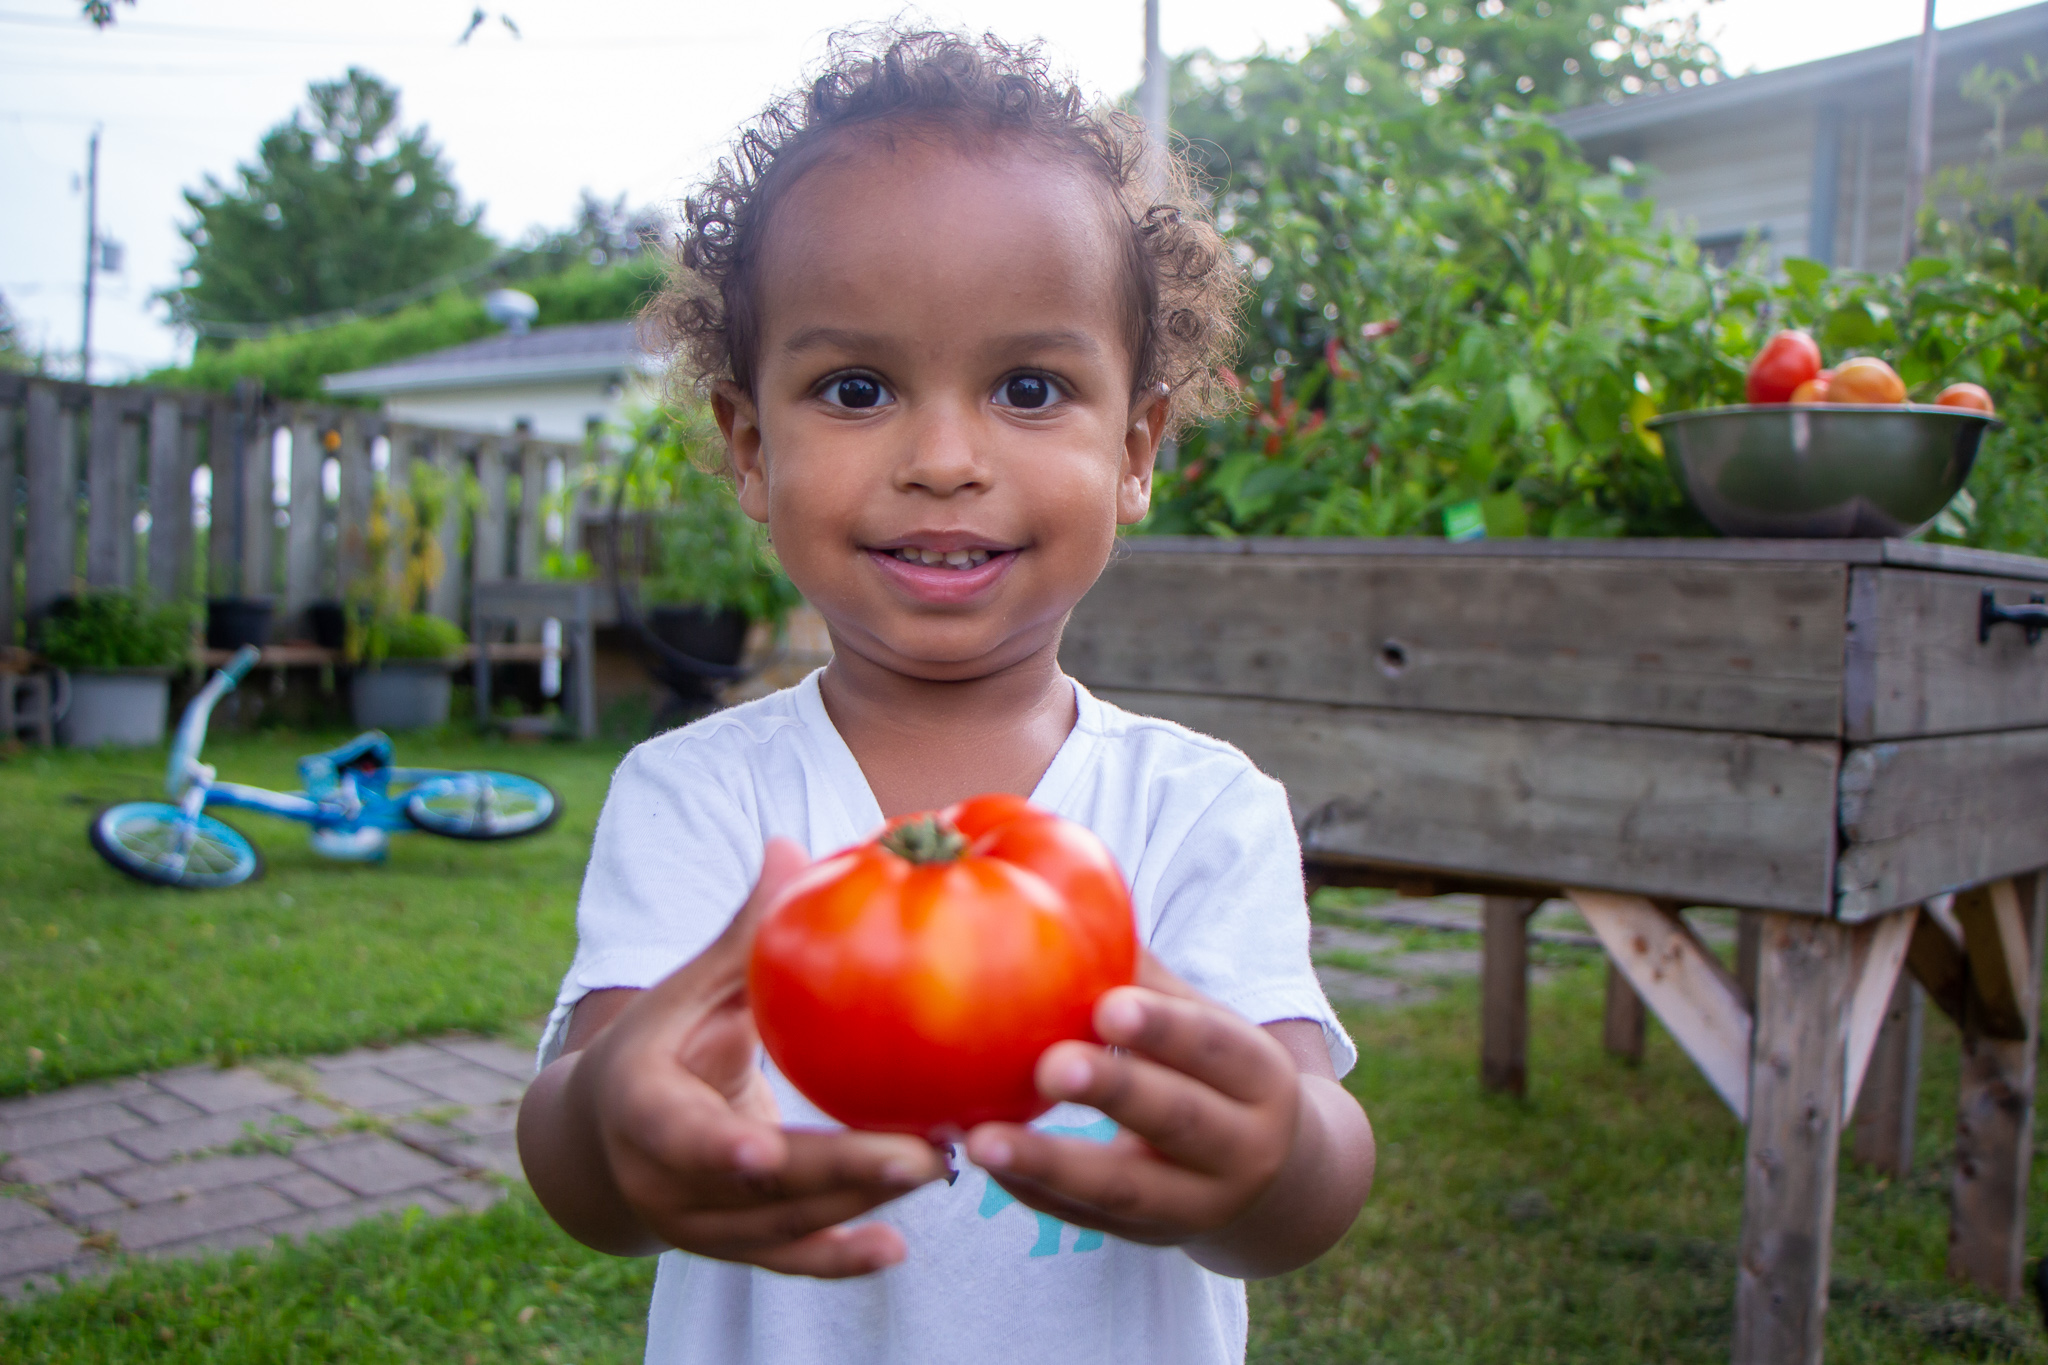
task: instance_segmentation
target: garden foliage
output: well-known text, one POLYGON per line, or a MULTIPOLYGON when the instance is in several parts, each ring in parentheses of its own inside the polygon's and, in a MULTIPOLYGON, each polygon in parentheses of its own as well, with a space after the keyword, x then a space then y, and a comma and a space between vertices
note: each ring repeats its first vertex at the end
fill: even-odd
POLYGON ((647 565, 640 587, 643 601, 738 609, 751 619, 780 623, 801 600, 775 559, 766 528, 755 522, 739 507, 729 480, 713 466, 722 459, 721 438, 706 408, 695 405, 680 409, 659 409, 636 414, 628 428, 628 452, 615 476, 601 476, 596 488, 607 506, 623 491, 622 505, 648 533, 642 552, 647 565))
POLYGON ((38 649, 54 666, 70 669, 168 668, 182 663, 191 650, 193 621, 189 609, 173 605, 153 605, 125 591, 103 589, 60 600, 39 627, 38 649))
POLYGON ((1666 84, 1704 80, 1712 57, 1682 30, 1628 31, 1596 6, 1492 5, 1464 11, 1383 7, 1318 40, 1299 61, 1265 58, 1228 68, 1194 58, 1178 68, 1175 123, 1215 183, 1220 221, 1255 285, 1246 321, 1244 410, 1184 438, 1176 468, 1160 477, 1148 533, 1351 535, 1441 534, 1447 508, 1477 502, 1490 536, 1706 535, 1644 424, 1654 414, 1741 400, 1745 362, 1772 329, 1813 326, 1833 363, 1854 352, 1884 355, 1923 401, 1949 381, 1974 378, 1991 389, 2013 429, 1989 442, 1969 491, 1945 530, 1984 545, 2048 552, 2048 498, 2032 475, 2047 458, 2038 423, 2048 380, 2027 341, 2047 326, 2048 227, 2006 158, 1982 184, 1952 183, 1927 232, 1941 254, 1888 277, 1841 273, 1796 260, 1777 271, 1716 267, 1654 217, 1654 180, 1626 163, 1594 168, 1544 117, 1559 82, 1546 66, 1525 83, 1500 35, 1540 10, 1562 50, 1594 33, 1574 77, 1590 78, 1593 47, 1621 54, 1602 80, 1630 67, 1666 84))

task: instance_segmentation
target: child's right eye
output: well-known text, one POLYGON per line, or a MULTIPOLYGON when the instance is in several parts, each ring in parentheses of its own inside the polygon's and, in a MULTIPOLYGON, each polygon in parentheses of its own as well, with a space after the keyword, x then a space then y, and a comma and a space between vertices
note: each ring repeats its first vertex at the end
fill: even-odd
POLYGON ((846 375, 827 381, 820 394, 825 401, 833 405, 853 409, 869 409, 892 402, 893 398, 882 384, 871 376, 861 375, 846 375))

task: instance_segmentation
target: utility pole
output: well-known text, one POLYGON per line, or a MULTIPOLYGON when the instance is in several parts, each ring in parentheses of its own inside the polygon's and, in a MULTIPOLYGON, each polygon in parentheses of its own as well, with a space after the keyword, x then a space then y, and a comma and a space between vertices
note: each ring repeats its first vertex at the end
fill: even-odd
POLYGON ((1159 32, 1159 0, 1145 0, 1145 52, 1143 81, 1140 94, 1140 112, 1154 148, 1163 152, 1167 144, 1170 113, 1169 78, 1159 32))
POLYGON ((1918 216, 1932 170, 1932 127, 1936 88, 1937 49, 1936 0, 1926 0, 1923 30, 1916 49, 1913 70, 1909 120, 1908 159, 1903 237, 1903 258, 1909 262, 1915 254, 1918 244, 1918 216))
POLYGON ((83 315, 80 352, 80 382, 90 383, 91 346, 94 293, 99 254, 96 212, 97 186, 97 169, 101 130, 96 126, 89 141, 89 157, 86 184, 86 255, 83 294, 83 315))

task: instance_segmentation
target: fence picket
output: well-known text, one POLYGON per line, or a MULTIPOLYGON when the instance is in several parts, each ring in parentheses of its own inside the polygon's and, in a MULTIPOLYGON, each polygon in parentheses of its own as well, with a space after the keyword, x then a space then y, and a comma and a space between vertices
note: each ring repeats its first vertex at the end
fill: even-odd
POLYGON ((72 591, 75 568, 76 487, 70 438, 75 434, 53 383, 35 382, 29 386, 25 445, 27 508, 24 578, 24 609, 32 628, 54 601, 72 591))
POLYGON ((87 465, 87 518, 86 583, 94 588, 123 588, 132 586, 133 500, 138 469, 136 461, 126 458, 134 453, 119 391, 99 390, 91 399, 87 465))
POLYGON ((427 611, 454 620, 460 620, 464 595, 462 577, 461 550, 465 505, 462 483, 462 464, 457 435, 441 431, 432 440, 432 461, 441 474, 445 497, 437 538, 444 571, 429 589, 427 611))
POLYGON ((258 411, 244 413, 241 470, 241 569, 242 595, 256 599, 274 596, 273 544, 276 534, 276 509, 274 489, 274 455, 276 423, 258 411))
POLYGON ((17 487, 20 465, 16 452, 17 425, 20 414, 17 404, 0 404, 0 650, 16 643, 18 612, 15 585, 17 502, 17 487))
MULTIPOLYGON (((407 519, 401 515, 411 483, 411 468, 418 436, 418 429, 409 425, 393 425, 388 429, 389 451, 386 479, 388 542, 385 571, 390 582, 404 584, 407 557, 403 534, 407 528, 407 519)), ((416 604, 407 600, 401 609, 412 610, 416 604)))
POLYGON ((184 600, 191 588, 190 562, 193 528, 193 494, 187 430, 181 403, 173 397, 158 397, 149 408, 148 480, 150 521, 147 556, 148 584, 156 599, 167 602, 184 600))
POLYGON ((368 569, 368 536, 374 476, 365 421, 355 414, 344 414, 339 421, 339 500, 337 506, 337 595, 345 599, 368 569))
POLYGON ((540 444, 530 439, 523 439, 519 448, 521 488, 517 528, 515 571, 518 579, 531 580, 540 578, 543 564, 543 521, 541 512, 545 478, 545 453, 540 444))
POLYGON ((472 582, 498 582, 505 577, 507 498, 506 456, 501 441, 488 437, 478 447, 476 459, 481 504, 474 524, 472 582))
POLYGON ((236 491, 236 414, 226 402, 213 402, 207 406, 209 487, 207 596, 230 597, 238 591, 240 562, 236 491))
POLYGON ((305 631, 304 610, 320 596, 321 543, 324 506, 322 474, 325 452, 321 439, 323 427, 308 410, 299 409, 291 424, 291 449, 289 471, 289 518, 286 537, 286 575, 283 620, 285 639, 305 631))

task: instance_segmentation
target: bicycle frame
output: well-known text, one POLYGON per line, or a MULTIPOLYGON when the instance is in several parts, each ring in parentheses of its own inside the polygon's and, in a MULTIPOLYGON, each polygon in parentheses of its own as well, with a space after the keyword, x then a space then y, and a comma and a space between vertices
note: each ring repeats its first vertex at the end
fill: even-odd
POLYGON ((218 780, 216 768, 199 760, 214 706, 238 685, 260 658, 260 650, 246 645, 195 694, 181 718, 167 764, 166 789, 189 817, 214 806, 254 811, 322 828, 345 831, 375 828, 394 833, 416 828, 405 813, 403 800, 389 794, 393 786, 404 791, 430 779, 450 775, 447 770, 380 767, 368 771, 346 768, 334 774, 334 791, 285 793, 245 784, 218 780))

